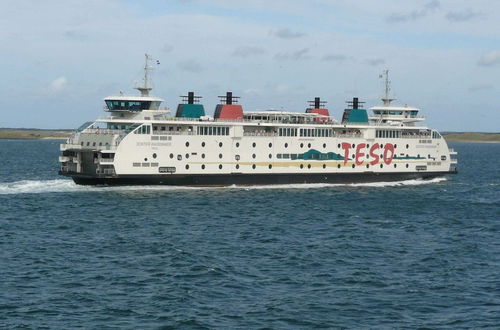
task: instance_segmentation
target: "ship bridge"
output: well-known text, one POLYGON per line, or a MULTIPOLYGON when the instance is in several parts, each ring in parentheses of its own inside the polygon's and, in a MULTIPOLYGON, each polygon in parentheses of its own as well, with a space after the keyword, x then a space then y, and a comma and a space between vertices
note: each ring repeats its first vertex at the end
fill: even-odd
POLYGON ((369 109, 374 113, 369 118, 371 122, 400 125, 413 126, 417 122, 425 121, 425 117, 418 115, 419 109, 414 107, 408 106, 387 106, 376 106, 369 109))

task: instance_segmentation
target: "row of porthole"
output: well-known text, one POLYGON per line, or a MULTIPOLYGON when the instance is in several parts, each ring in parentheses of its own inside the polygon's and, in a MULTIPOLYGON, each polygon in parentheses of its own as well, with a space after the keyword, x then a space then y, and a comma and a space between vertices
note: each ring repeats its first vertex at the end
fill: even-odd
MULTIPOLYGON (((178 155, 177 158, 179 161, 182 160, 182 155, 178 155)), ((155 153, 152 155, 155 160, 157 158, 157 154, 155 153)), ((171 159, 173 159, 175 154, 171 153, 170 156, 171 159)), ((188 159, 190 154, 186 153, 185 156, 186 159, 188 159)), ((254 159, 256 158, 256 154, 252 154, 252 158, 254 159)), ((219 154, 219 158, 222 159, 224 155, 220 154, 219 154)), ((205 154, 201 154, 201 156, 204 160, 205 157, 205 154)), ((272 158, 272 154, 270 154, 268 155, 270 159, 272 158)), ((353 160, 355 157, 354 153, 352 156, 353 160)), ((383 158, 383 154, 381 154, 380 157, 383 158)), ((420 154, 416 156, 419 158, 420 158, 420 154)), ((381 168, 383 167, 383 164, 380 164, 381 168)), ((367 165, 367 169, 369 167, 368 163, 367 165)), ((367 155, 367 158, 369 158, 369 155, 367 155)), ((147 158, 145 158, 145 161, 147 161, 147 158)), ((353 163, 353 169, 355 165, 353 163)), ((396 164, 394 164, 394 167, 396 167, 396 164)), ((337 166, 340 168, 340 165, 337 166)), ((406 167, 408 168, 408 164, 406 167)))
MULTIPOLYGON (((222 169, 223 167, 222 163, 218 165, 219 169, 222 169)), ((241 165, 237 164, 235 166, 236 169, 239 169, 241 165)), ((200 168, 205 169, 206 166, 203 163, 200 168)), ((256 165, 254 164, 252 164, 252 169, 256 169, 256 165)), ((304 168, 304 164, 300 164, 300 169, 302 169, 304 168)), ((267 168, 272 169, 272 164, 269 164, 267 168)), ((326 169, 326 164, 323 164, 321 168, 326 169)), ((308 164, 307 167, 309 169, 312 167, 311 164, 308 164)), ((188 169, 190 168, 188 164, 187 165, 186 163, 185 168, 188 169)), ((338 164, 337 166, 340 170, 341 166, 342 165, 338 164)), ((368 164, 367 163, 366 168, 368 168, 371 166, 368 164)), ((352 168, 355 168, 355 164, 352 164, 352 168)), ((383 164, 380 164, 380 168, 383 168, 383 164)), ((394 168, 397 168, 397 164, 394 164, 394 168)), ((410 164, 406 164, 406 168, 408 168, 410 164)))
MULTIPOLYGON (((236 142, 235 146, 238 148, 240 146, 240 142, 236 142)), ((202 147, 205 147, 207 143, 203 142, 201 144, 202 147)), ((310 148, 311 148, 312 144, 308 142, 307 147, 310 148)), ((255 148, 256 146, 256 142, 252 143, 252 147, 255 148)), ((219 142, 219 147, 223 147, 223 143, 221 142, 219 142)), ((304 143, 300 143, 300 148, 302 148, 304 147, 304 143)), ((288 143, 285 143, 283 147, 288 148, 288 143)), ((187 142, 185 143, 186 147, 189 147, 189 142, 187 142)), ((270 143, 268 144, 269 148, 272 148, 272 143, 270 143)), ((326 148, 326 143, 324 143, 322 148, 326 148)), ((406 145, 406 149, 409 149, 409 145, 407 143, 406 145)), ((352 148, 355 148, 356 144, 352 144, 352 148)), ((397 148, 397 144, 394 144, 394 148, 396 149, 397 148)), ((341 144, 338 144, 337 147, 340 148, 341 148, 341 144)), ((368 144, 367 143, 366 148, 368 148, 371 146, 368 144)), ((382 144, 381 143, 380 148, 383 148, 384 145, 382 144)))

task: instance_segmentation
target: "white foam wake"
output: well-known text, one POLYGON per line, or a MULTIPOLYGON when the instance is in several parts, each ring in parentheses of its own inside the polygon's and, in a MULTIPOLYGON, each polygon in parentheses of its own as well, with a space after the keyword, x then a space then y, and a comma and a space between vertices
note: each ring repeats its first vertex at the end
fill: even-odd
POLYGON ((268 185, 243 186, 239 185, 234 185, 226 187, 196 187, 174 186, 158 186, 154 185, 148 186, 84 186, 75 184, 72 180, 61 179, 51 180, 26 180, 4 183, 0 183, 0 195, 7 194, 24 194, 77 192, 122 191, 161 191, 184 190, 198 190, 221 189, 242 189, 246 190, 261 189, 309 189, 335 187, 381 187, 412 186, 439 183, 448 179, 441 177, 428 180, 420 180, 422 179, 390 182, 360 183, 352 184, 330 184, 326 183, 308 184, 290 184, 268 185))
POLYGON ((408 186, 413 186, 433 184, 448 180, 444 177, 437 177, 439 178, 428 179, 430 180, 417 179, 400 181, 386 182, 359 183, 343 184, 318 183, 290 184, 268 185, 243 186, 233 185, 226 188, 241 189, 248 189, 246 190, 255 189, 312 189, 317 188, 340 187, 385 187, 408 186))

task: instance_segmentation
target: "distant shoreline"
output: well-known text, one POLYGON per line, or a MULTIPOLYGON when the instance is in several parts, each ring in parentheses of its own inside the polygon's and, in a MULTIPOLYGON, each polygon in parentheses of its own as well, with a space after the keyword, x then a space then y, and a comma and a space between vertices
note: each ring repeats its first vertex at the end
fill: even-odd
MULTIPOLYGON (((74 130, 68 129, 54 129, 12 128, 0 128, 0 139, 27 139, 31 140, 36 139, 64 140, 68 138, 74 130)), ((462 132, 446 132, 442 134, 447 142, 483 143, 500 143, 500 133, 462 132)))

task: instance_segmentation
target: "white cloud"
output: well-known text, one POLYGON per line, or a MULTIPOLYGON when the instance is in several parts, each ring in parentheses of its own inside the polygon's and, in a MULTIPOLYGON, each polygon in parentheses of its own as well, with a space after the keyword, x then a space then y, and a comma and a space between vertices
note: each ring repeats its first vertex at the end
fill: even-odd
POLYGON ((278 60, 303 60, 308 59, 311 57, 307 54, 309 54, 309 50, 308 48, 304 48, 293 52, 287 53, 279 53, 275 55, 275 59, 278 60))
POLYGON ((478 65, 483 66, 493 66, 499 64, 500 64, 500 50, 494 50, 496 51, 492 51, 485 54, 479 59, 478 64, 478 65))
POLYGON ((236 48, 232 55, 238 57, 242 57, 244 58, 257 55, 262 55, 266 53, 265 49, 261 47, 251 46, 243 46, 236 48))
POLYGON ((285 28, 284 29, 274 30, 276 31, 271 31, 270 34, 279 38, 286 39, 292 39, 299 38, 305 36, 305 33, 294 31, 289 30, 291 29, 285 28))
POLYGON ((440 2, 437 0, 431 0, 425 4, 422 8, 414 10, 410 12, 406 13, 394 13, 387 17, 387 21, 392 22, 402 22, 413 21, 424 17, 433 12, 441 8, 440 2))
POLYGON ((61 76, 52 81, 49 85, 49 88, 48 88, 50 92, 59 92, 65 89, 66 89, 68 83, 66 77, 62 76, 61 76))
POLYGON ((452 11, 447 13, 446 17, 449 21, 454 22, 461 22, 468 21, 472 20, 481 16, 481 14, 469 8, 462 11, 452 11))
POLYGON ((203 67, 196 61, 193 59, 187 59, 189 60, 182 61, 178 63, 178 66, 181 70, 194 73, 198 73, 202 71, 203 71, 203 67))

